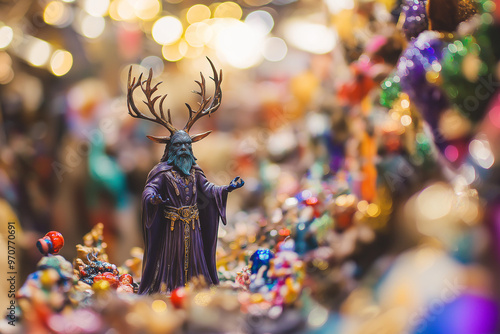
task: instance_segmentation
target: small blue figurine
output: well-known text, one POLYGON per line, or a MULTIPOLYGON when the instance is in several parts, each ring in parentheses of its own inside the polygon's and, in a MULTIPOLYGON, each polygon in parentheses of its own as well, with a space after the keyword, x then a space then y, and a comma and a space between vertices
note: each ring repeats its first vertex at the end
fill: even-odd
POLYGON ((249 260, 252 264, 251 265, 251 274, 257 274, 259 271, 261 267, 265 266, 268 268, 264 271, 263 275, 263 279, 267 279, 267 272, 270 266, 270 260, 275 257, 271 250, 267 249, 259 249, 253 253, 249 260))
POLYGON ((170 110, 167 111, 168 119, 163 112, 163 103, 167 95, 153 96, 159 84, 151 87, 152 69, 147 80, 142 81, 142 74, 136 79, 131 80, 131 67, 129 73, 127 98, 128 110, 131 117, 152 121, 165 127, 170 132, 170 136, 160 137, 148 136, 153 142, 165 144, 165 150, 162 159, 149 173, 142 197, 142 220, 145 244, 142 278, 139 289, 139 294, 148 294, 160 292, 164 284, 168 293, 183 286, 193 277, 203 276, 208 284, 219 284, 216 266, 216 256, 217 234, 220 219, 226 225, 226 202, 228 193, 243 186, 245 182, 237 177, 227 186, 217 186, 207 180, 201 168, 197 165, 192 149, 192 144, 208 136, 211 131, 195 135, 188 134, 191 128, 199 119, 216 111, 220 105, 222 95, 221 91, 222 71, 218 74, 212 62, 207 57, 212 68, 215 91, 212 98, 205 96, 205 77, 201 74, 201 82, 196 81, 201 91, 195 93, 201 97, 198 110, 194 110, 186 103, 190 117, 185 127, 180 131, 172 125, 170 110), (133 93, 139 86, 147 98, 145 102, 152 116, 141 113, 134 103, 133 93), (154 105, 160 98, 159 113, 154 105))

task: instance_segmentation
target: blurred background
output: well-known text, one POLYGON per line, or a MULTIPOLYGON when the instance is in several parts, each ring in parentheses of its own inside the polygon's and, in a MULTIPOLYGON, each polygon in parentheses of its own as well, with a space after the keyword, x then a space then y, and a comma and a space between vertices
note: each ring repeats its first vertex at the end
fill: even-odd
MULTIPOLYGON (((28 246, 50 229, 61 231, 69 245, 77 244, 93 225, 103 221, 112 257, 118 262, 125 259, 131 246, 141 244, 138 200, 148 172, 161 158, 164 147, 149 141, 145 135, 164 135, 162 127, 132 119, 127 113, 125 94, 128 69, 132 64, 134 77, 152 68, 154 82, 163 81, 158 93, 168 94, 164 108, 171 108, 175 125, 180 126, 188 119, 184 103, 197 104, 198 98, 191 91, 196 89, 200 71, 207 77, 212 75, 206 55, 224 72, 222 106, 215 116, 200 123, 193 131, 213 129, 214 133, 193 148, 199 164, 215 184, 227 184, 234 176, 241 175, 247 182, 244 191, 233 194, 230 200, 231 211, 272 208, 276 199, 274 192, 265 200, 265 187, 277 180, 288 177, 287 193, 296 191, 301 177, 315 161, 317 154, 308 148, 310 135, 321 136, 329 127, 329 108, 337 107, 334 88, 353 77, 348 66, 361 52, 373 33, 367 23, 379 24, 391 34, 395 27, 388 11, 394 4, 390 2, 363 2, 357 5, 352 1, 276 1, 254 0, 235 2, 163 1, 17 1, 1 3, 0 58, 2 142, 1 151, 2 198, 18 216, 28 246), (342 39, 350 44, 347 48, 342 45, 342 39), (353 22, 360 20, 355 30, 353 22)), ((74 250, 67 246, 61 253, 69 257, 74 250)), ((25 261, 37 261, 38 254, 28 255, 25 261)), ((212 91, 212 81, 207 80, 208 94, 212 91)), ((396 49, 392 61, 398 59, 396 49)))
MULTIPOLYGON (((168 94, 164 106, 171 109, 174 126, 180 127, 187 121, 186 103, 197 104, 195 80, 213 75, 206 56, 224 73, 222 105, 217 112, 196 125, 192 133, 214 130, 206 139, 193 145, 194 153, 211 183, 228 184, 236 175, 245 179, 245 187, 229 196, 228 224, 219 231, 219 262, 228 272, 240 270, 258 246, 277 250, 285 238, 291 237, 305 267, 304 286, 317 305, 307 309, 304 318, 310 332, 331 333, 332 328, 347 333, 403 333, 495 333, 497 328, 497 275, 500 206, 498 170, 500 124, 498 12, 496 1, 364 0, 243 0, 222 2, 185 0, 2 0, 0 8, 0 225, 15 220, 20 285, 41 258, 34 244, 50 229, 63 233, 66 243, 60 254, 70 260, 76 256, 75 245, 98 223, 103 223, 110 262, 120 264, 130 257, 130 249, 143 246, 140 218, 140 198, 148 172, 162 157, 164 147, 147 140, 146 135, 166 135, 164 129, 150 122, 135 120, 127 114, 126 93, 129 66, 134 77, 152 70, 154 84, 161 81, 158 94, 168 94), (480 318, 470 314, 471 309, 482 310, 480 318), (452 322, 459 317, 461 326, 452 322)), ((207 80, 208 94, 214 90, 211 80, 207 80)))

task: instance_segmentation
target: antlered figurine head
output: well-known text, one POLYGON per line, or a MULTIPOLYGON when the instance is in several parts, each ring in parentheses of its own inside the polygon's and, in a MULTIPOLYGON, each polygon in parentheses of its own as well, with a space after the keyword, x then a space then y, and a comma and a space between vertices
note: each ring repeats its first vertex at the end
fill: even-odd
POLYGON ((162 158, 162 161, 165 161, 169 164, 175 166, 185 175, 189 175, 191 170, 192 166, 196 164, 196 159, 193 154, 192 147, 192 140, 190 136, 185 131, 181 130, 173 134, 170 141, 169 147, 166 151, 166 157, 162 158))

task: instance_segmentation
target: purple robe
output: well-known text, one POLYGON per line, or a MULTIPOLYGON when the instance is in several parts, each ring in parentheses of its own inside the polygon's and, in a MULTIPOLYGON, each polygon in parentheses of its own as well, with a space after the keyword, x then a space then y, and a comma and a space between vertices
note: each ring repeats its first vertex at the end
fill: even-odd
POLYGON ((149 173, 142 197, 142 218, 145 246, 142 277, 139 289, 140 294, 160 292, 162 283, 165 283, 168 292, 185 285, 192 277, 203 275, 209 284, 219 284, 216 266, 216 252, 219 217, 226 225, 226 216, 227 186, 216 186, 208 181, 199 166, 193 166, 189 177, 181 177, 179 172, 165 162, 160 162, 149 173), (177 208, 197 205, 200 217, 186 229, 185 222, 179 220, 175 221, 173 230, 171 230, 171 220, 165 217, 164 210, 166 206, 177 208), (168 198, 168 203, 155 205, 151 204, 150 199, 154 194, 159 194, 164 200, 168 198))

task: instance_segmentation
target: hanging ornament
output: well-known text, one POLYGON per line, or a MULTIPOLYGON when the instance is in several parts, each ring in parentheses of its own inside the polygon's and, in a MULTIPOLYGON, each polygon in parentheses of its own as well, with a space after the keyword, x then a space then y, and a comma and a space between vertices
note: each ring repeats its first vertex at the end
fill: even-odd
POLYGON ((403 91, 408 94, 411 100, 417 107, 431 127, 436 128, 440 113, 448 107, 449 103, 445 94, 437 84, 440 78, 439 73, 441 69, 441 60, 446 42, 440 38, 440 34, 436 32, 427 31, 420 34, 409 46, 403 53, 398 64, 397 73, 400 79, 400 84, 403 91))
POLYGON ((491 81, 495 63, 489 48, 480 46, 477 42, 476 38, 472 36, 466 36, 449 44, 444 53, 442 64, 442 86, 449 99, 458 109, 467 118, 474 122, 478 121, 483 118, 484 111, 495 89, 491 81))
POLYGON ((392 73, 389 77, 385 79, 381 85, 382 91, 380 97, 380 104, 387 108, 391 108, 394 102, 398 97, 401 91, 400 78, 396 73, 392 73))
POLYGON ((402 12, 404 20, 402 27, 402 29, 407 39, 410 40, 417 37, 421 32, 428 29, 429 24, 428 22, 426 6, 427 4, 427 0, 404 0, 402 7, 402 12))

